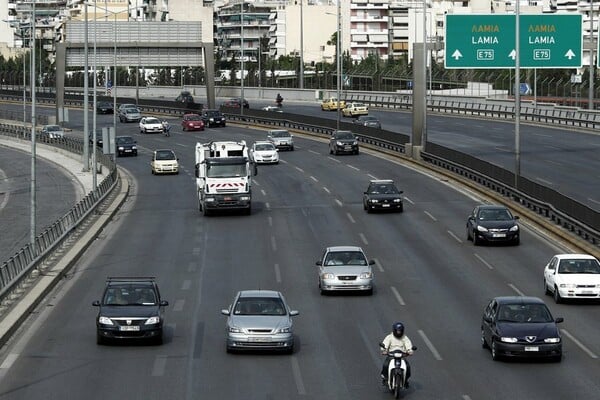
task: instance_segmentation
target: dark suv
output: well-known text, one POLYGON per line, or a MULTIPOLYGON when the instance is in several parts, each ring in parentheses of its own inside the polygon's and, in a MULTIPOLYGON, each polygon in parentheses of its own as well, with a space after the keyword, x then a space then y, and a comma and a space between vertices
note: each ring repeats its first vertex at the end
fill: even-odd
POLYGON ((201 117, 204 122, 206 127, 219 126, 226 127, 226 119, 224 115, 219 110, 213 109, 207 109, 202 111, 201 117))
POLYGON ((162 344, 163 339, 164 307, 169 305, 167 301, 161 299, 159 290, 154 277, 108 277, 101 301, 93 301, 92 306, 100 307, 96 318, 97 334, 97 343, 102 344, 111 339, 144 339, 151 340, 157 344, 162 344))
POLYGON ((137 156, 137 143, 135 139, 131 136, 118 136, 115 138, 116 146, 116 151, 118 156, 129 156, 127 155, 137 156))
POLYGON ((330 139, 329 146, 329 153, 336 155, 340 153, 344 153, 359 154, 359 147, 357 137, 350 131, 338 130, 334 131, 330 139))

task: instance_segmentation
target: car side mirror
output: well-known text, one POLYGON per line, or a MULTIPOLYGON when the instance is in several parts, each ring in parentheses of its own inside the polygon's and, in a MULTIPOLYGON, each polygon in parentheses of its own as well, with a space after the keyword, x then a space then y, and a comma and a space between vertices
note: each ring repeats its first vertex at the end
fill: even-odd
POLYGON ((488 316, 484 316, 483 319, 486 322, 490 323, 492 322, 492 318, 488 316))
POLYGON ((299 311, 295 310, 290 310, 289 315, 291 316, 295 316, 299 315, 299 311))
POLYGON ((322 265, 322 261, 318 261, 315 263, 317 266, 321 266, 322 265))
POLYGON ((371 265, 375 265, 375 261, 373 260, 369 260, 368 264, 371 265))
POLYGON ((560 323, 564 322, 564 318, 563 317, 559 317, 555 319, 555 323, 560 323))
POLYGON ((200 173, 199 168, 199 164, 196 164, 195 167, 195 176, 196 178, 200 178, 199 171, 200 173))
POLYGON ((92 306, 100 306, 100 301, 98 300, 96 300, 92 302, 92 306))
POLYGON ((516 220, 520 219, 520 217, 518 216, 514 216, 515 221, 516 220))
POLYGON ((414 346, 411 348, 413 351, 417 350, 417 348, 418 347, 414 346))
POLYGON ((227 315, 230 315, 230 313, 228 309, 222 309, 221 312, 221 314, 229 316, 227 315))
POLYGON ((405 193, 401 190, 398 192, 401 194, 405 193))
POLYGON ((169 304, 169 302, 165 300, 161 300, 159 304, 161 306, 168 306, 169 304))

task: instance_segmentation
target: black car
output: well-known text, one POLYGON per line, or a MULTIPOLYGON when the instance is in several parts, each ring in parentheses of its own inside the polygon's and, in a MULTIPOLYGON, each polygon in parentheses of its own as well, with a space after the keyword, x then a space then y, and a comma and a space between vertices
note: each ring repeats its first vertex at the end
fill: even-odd
POLYGON ((350 131, 338 130, 334 131, 330 139, 329 146, 329 153, 336 155, 340 153, 344 153, 359 154, 359 147, 357 137, 350 131))
POLYGON ((357 117, 357 118, 353 120, 353 123, 359 125, 381 129, 381 124, 379 120, 375 117, 367 115, 362 115, 357 117))
POLYGON ((92 305, 100 308, 96 317, 97 337, 97 344, 103 344, 110 339, 144 339, 151 340, 158 344, 163 342, 164 307, 168 306, 168 302, 161 299, 160 293, 154 277, 140 277, 136 278, 126 277, 108 277, 101 300, 94 301, 92 305))
MULTIPOLYGON (((103 146, 103 135, 101 130, 97 130, 95 135, 96 139, 96 146, 102 148, 103 146)), ((88 136, 90 145, 93 145, 94 137, 93 132, 90 132, 88 136)))
POLYGON ((101 102, 97 102, 96 108, 96 112, 99 114, 113 114, 114 110, 113 103, 106 101, 99 101, 101 102))
POLYGON ((137 156, 137 148, 136 141, 133 137, 129 136, 118 136, 115 138, 116 150, 118 156, 129 156, 127 155, 137 156))
POLYGON ((363 208, 369 213, 376 210, 381 211, 394 211, 403 212, 403 200, 402 191, 398 189, 392 180, 371 180, 368 187, 363 196, 363 208))
POLYGON ((181 103, 190 104, 194 104, 194 99, 190 92, 188 91, 183 91, 176 97, 175 101, 181 103))
POLYGON ((202 111, 201 117, 207 127, 211 127, 215 126, 226 127, 226 119, 224 115, 219 110, 213 109, 207 109, 202 111))
POLYGON ((490 348, 493 360, 497 360, 503 357, 548 358, 554 361, 560 362, 562 358, 562 340, 557 324, 563 322, 563 318, 554 319, 550 311, 542 300, 535 297, 513 296, 493 298, 484 310, 481 326, 481 339, 483 348, 490 348))
POLYGON ((484 242, 505 242, 517 245, 520 243, 520 230, 516 221, 520 218, 513 215, 507 207, 500 205, 480 205, 475 207, 467 219, 466 227, 468 240, 472 240, 474 245, 478 245, 484 242))
POLYGON ((236 108, 240 108, 243 103, 243 108, 247 109, 249 108, 249 104, 247 100, 246 99, 236 98, 232 98, 223 102, 222 106, 225 107, 236 108))

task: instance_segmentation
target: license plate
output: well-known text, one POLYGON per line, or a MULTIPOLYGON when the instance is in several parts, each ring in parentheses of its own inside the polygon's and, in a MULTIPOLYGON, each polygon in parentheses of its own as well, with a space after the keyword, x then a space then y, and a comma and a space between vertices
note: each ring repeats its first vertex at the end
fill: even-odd
POLYGON ((120 326, 120 330, 123 331, 139 331, 141 327, 133 325, 135 326, 120 326))
POLYGON ((250 339, 251 341, 260 342, 266 342, 270 341, 270 338, 268 337, 251 337, 250 339))
POLYGON ((125 152, 130 152, 133 150, 126 149, 125 152))
POLYGON ((539 351, 539 347, 537 346, 526 346, 524 350, 528 352, 535 352, 539 351))
POLYGON ((582 294, 585 295, 592 295, 595 294, 591 291, 582 291, 582 294))
POLYGON ((388 204, 384 204, 381 206, 385 208, 386 207, 390 207, 390 205, 388 204))
POLYGON ((345 146, 346 151, 347 150, 351 150, 353 148, 350 146, 345 146))
POLYGON ((506 234, 502 233, 496 233, 492 235, 493 237, 497 238, 501 238, 506 237, 506 234))
POLYGON ((228 196, 224 197, 225 202, 226 201, 230 201, 234 199, 233 198, 228 196))

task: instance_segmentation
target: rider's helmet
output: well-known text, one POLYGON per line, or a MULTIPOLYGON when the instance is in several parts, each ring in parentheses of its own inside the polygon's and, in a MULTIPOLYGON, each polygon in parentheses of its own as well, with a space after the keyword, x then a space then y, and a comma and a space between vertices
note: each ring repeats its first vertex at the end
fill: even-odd
POLYGON ((402 322, 397 322, 393 324, 393 335, 397 338, 401 338, 404 334, 404 326, 402 322))

